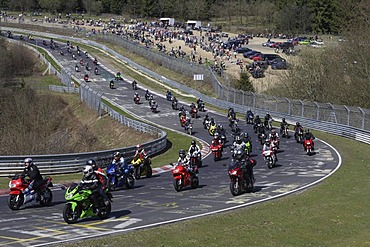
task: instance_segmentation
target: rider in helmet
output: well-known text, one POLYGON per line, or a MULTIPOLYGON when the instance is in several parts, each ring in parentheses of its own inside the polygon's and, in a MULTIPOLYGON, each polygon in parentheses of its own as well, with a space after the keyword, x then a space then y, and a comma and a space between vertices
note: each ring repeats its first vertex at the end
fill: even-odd
POLYGON ((298 122, 297 121, 295 127, 294 125, 294 130, 295 134, 294 132, 295 139, 297 139, 299 130, 302 130, 303 129, 302 125, 298 122))
POLYGON ((24 177, 28 176, 30 180, 32 180, 27 189, 29 190, 33 190, 32 189, 36 192, 39 197, 43 195, 43 194, 40 188, 39 188, 43 181, 43 178, 38 168, 33 162, 32 158, 26 158, 24 161, 25 168, 24 169, 22 175, 24 177))
POLYGON ((91 201, 94 206, 96 214, 97 213, 99 213, 100 209, 100 205, 99 201, 102 197, 105 203, 108 199, 109 200, 106 195, 102 189, 102 186, 97 175, 94 171, 93 167, 91 165, 87 165, 93 162, 90 160, 86 162, 88 163, 87 164, 83 170, 83 177, 80 183, 83 189, 87 189, 92 191, 92 193, 90 196, 91 201))
POLYGON ((306 140, 310 140, 311 138, 312 142, 312 150, 314 150, 314 144, 313 140, 315 139, 314 135, 310 132, 310 129, 306 129, 304 136, 304 137, 306 140))
POLYGON ((101 185, 101 190, 99 190, 99 193, 102 195, 100 196, 106 197, 104 190, 106 189, 107 185, 108 178, 107 177, 103 170, 98 166, 95 160, 91 159, 86 162, 86 165, 90 165, 93 169, 93 170, 97 177, 101 185))
POLYGON ((287 123, 285 118, 282 118, 282 121, 280 125, 280 133, 283 133, 284 129, 288 128, 289 124, 287 123))
POLYGON ((185 150, 184 149, 180 149, 179 152, 179 157, 177 163, 177 165, 181 165, 187 168, 188 171, 192 176, 195 175, 195 174, 190 164, 190 161, 186 154, 185 150))
POLYGON ((143 160, 147 158, 147 154, 143 148, 141 144, 137 144, 136 149, 137 147, 137 149, 134 156, 137 157, 138 157, 143 160))
POLYGON ((237 149, 241 148, 243 151, 245 148, 245 144, 242 139, 240 135, 236 135, 238 136, 235 136, 235 139, 233 144, 232 147, 234 150, 237 149))

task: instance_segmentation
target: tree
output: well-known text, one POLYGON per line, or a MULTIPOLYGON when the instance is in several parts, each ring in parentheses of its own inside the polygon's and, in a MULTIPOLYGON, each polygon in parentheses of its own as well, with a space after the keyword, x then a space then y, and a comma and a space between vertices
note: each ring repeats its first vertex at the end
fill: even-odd
POLYGON ((255 92, 255 90, 252 83, 250 79, 250 74, 248 73, 241 73, 240 76, 240 80, 239 78, 237 88, 241 90, 246 91, 255 92))

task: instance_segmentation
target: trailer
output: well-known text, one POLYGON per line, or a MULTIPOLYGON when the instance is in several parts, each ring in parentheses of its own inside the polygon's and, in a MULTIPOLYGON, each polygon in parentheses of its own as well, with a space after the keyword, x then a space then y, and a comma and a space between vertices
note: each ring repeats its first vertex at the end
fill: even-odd
POLYGON ((164 25, 173 26, 174 26, 175 20, 174 18, 161 18, 159 19, 164 25))
POLYGON ((200 29, 201 25, 201 21, 189 20, 186 22, 187 26, 191 27, 193 29, 200 29))

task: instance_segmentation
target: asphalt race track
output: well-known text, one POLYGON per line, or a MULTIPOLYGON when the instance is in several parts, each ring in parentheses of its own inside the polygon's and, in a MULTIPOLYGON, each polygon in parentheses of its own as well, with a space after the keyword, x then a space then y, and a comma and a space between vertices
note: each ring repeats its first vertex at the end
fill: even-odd
MULTIPOLYGON (((217 162, 213 161, 212 155, 207 156, 203 161, 204 166, 199 171, 200 186, 196 189, 186 189, 180 192, 176 192, 172 185, 173 179, 170 172, 159 173, 148 179, 142 179, 135 181, 135 188, 131 190, 124 189, 113 192, 112 212, 109 219, 102 221, 98 217, 81 220, 70 226, 63 221, 62 212, 65 203, 64 191, 59 188, 53 190, 54 199, 51 206, 42 208, 37 205, 31 205, 18 211, 11 211, 7 205, 7 195, 0 197, 0 204, 2 208, 0 215, 0 246, 43 246, 107 234, 127 231, 201 216, 224 211, 265 201, 301 190, 319 182, 335 171, 341 165, 341 159, 338 153, 328 144, 319 140, 315 140, 315 154, 309 157, 303 150, 302 145, 296 143, 294 138, 287 139, 281 138, 277 166, 272 169, 268 169, 263 160, 261 153, 261 146, 252 130, 252 126, 240 120, 239 125, 243 132, 247 132, 252 136, 253 144, 252 157, 258 161, 255 170, 256 183, 254 192, 240 195, 235 197, 231 195, 229 188, 229 179, 226 169, 223 164, 229 162, 230 154, 229 148, 225 147, 223 160, 217 162)), ((160 92, 163 96, 155 95, 159 112, 154 114, 150 111, 148 102, 144 98, 144 91, 139 81, 138 83, 142 104, 136 106, 133 101, 134 92, 129 81, 120 81, 115 83, 115 89, 109 89, 109 80, 113 78, 113 72, 103 65, 99 65, 100 76, 93 75, 93 69, 89 73, 91 80, 88 85, 118 104, 123 106, 134 114, 159 125, 183 132, 183 128, 179 125, 178 112, 171 109, 171 103, 164 98, 164 92, 160 92)), ((66 55, 61 56, 58 49, 52 51, 39 40, 38 44, 47 49, 67 68, 83 81, 83 75, 87 72, 81 67, 82 72, 74 73, 74 67, 80 59, 73 60, 71 55, 67 55, 65 43, 59 45, 66 55)), ((209 143, 213 139, 204 128, 200 117, 194 120, 193 129, 197 137, 209 143)), ((226 116, 222 116, 213 112, 207 113, 215 119, 216 123, 220 123, 231 133, 226 116)), ((227 147, 233 139, 229 134, 227 147)), ((184 143, 184 149, 188 148, 191 143, 184 143)), ((14 34, 14 39, 19 39, 19 35, 14 34)), ((93 65, 91 59, 88 64, 93 65)), ((200 113, 202 117, 206 114, 200 113)))

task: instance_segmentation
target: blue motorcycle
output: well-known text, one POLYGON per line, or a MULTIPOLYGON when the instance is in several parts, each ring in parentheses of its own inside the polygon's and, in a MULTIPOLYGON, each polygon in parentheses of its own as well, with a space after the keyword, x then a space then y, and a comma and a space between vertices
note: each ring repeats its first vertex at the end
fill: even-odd
POLYGON ((134 170, 132 165, 127 165, 117 166, 113 163, 112 163, 107 167, 106 172, 108 179, 108 187, 110 191, 113 191, 124 186, 128 189, 132 189, 134 188, 135 180, 133 174, 134 174, 134 170))

